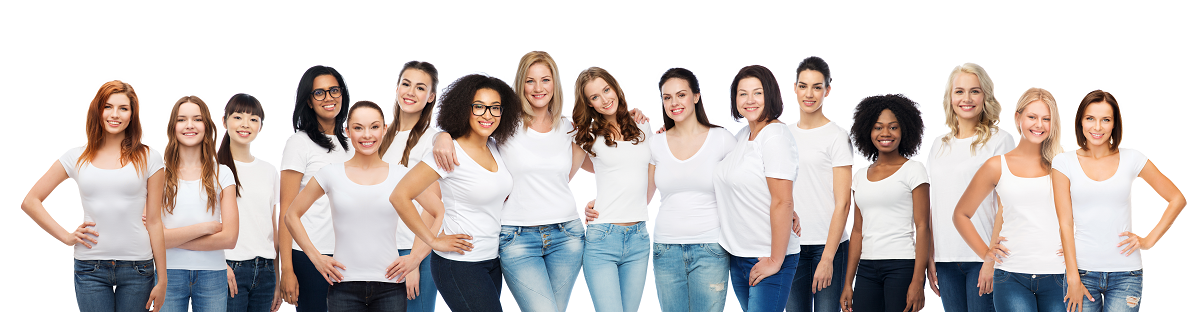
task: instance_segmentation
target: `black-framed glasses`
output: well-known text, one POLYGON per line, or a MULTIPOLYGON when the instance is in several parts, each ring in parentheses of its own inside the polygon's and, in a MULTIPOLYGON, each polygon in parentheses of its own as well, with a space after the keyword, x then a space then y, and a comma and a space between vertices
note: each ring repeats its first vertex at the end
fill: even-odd
POLYGON ((497 105, 489 106, 481 104, 472 104, 472 114, 476 116, 482 116, 488 111, 492 117, 500 117, 502 114, 502 105, 497 105))
POLYGON ((333 98, 340 98, 341 95, 344 89, 340 87, 333 87, 326 89, 316 89, 311 92, 312 97, 314 100, 321 101, 330 96, 333 98))

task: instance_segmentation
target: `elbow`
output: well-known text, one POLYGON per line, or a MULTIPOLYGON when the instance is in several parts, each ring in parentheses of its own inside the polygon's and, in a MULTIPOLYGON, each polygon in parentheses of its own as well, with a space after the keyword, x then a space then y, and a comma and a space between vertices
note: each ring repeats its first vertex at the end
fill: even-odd
POLYGON ((771 210, 773 213, 787 211, 792 211, 794 206, 794 201, 790 198, 785 199, 773 199, 771 210))

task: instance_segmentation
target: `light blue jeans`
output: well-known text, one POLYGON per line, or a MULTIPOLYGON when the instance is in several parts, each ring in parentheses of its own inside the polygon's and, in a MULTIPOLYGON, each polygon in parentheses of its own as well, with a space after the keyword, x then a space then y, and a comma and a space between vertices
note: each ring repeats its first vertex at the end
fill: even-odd
POLYGON ((1100 272, 1079 270, 1081 281, 1096 301, 1093 302, 1083 299, 1083 312, 1134 312, 1139 311, 1143 284, 1143 270, 1112 272, 1100 272))
POLYGON ((585 246, 585 229, 580 219, 560 223, 536 226, 502 226, 499 238, 499 255, 503 275, 512 294, 522 311, 565 311, 574 285, 581 269, 585 246))
POLYGON ((129 311, 147 311, 145 307, 152 289, 156 283, 154 260, 132 261, 106 260, 76 260, 74 262, 74 287, 79 310, 88 312, 129 311))
POLYGON ((633 225, 625 226, 610 224, 589 224, 585 236, 586 246, 583 258, 584 275, 596 312, 630 312, 637 311, 642 297, 642 293, 645 286, 650 246, 650 238, 644 222, 639 222, 633 225))
POLYGON ((691 244, 665 244, 653 243, 654 277, 661 310, 666 312, 715 311, 723 311, 725 306, 730 261, 728 253, 717 243, 691 244))
MULTIPOLYGON (((419 266, 419 294, 415 299, 407 300, 406 306, 406 310, 410 312, 434 312, 436 303, 437 294, 438 292, 432 276, 430 265, 431 253, 422 260, 419 266)), ((411 253, 411 249, 398 249, 400 256, 406 256, 411 253)), ((404 287, 404 297, 405 295, 405 285, 404 287)))
POLYGON ((190 305, 192 312, 226 312, 229 294, 226 270, 193 270, 167 269, 167 286, 165 303, 160 311, 165 312, 187 312, 190 305))

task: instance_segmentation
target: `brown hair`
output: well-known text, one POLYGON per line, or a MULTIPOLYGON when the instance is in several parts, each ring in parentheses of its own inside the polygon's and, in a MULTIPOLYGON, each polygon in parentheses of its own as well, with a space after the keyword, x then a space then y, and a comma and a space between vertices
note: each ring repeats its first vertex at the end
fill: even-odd
POLYGON ((138 98, 132 86, 119 80, 113 80, 102 85, 91 102, 87 114, 86 125, 87 143, 76 164, 78 166, 91 162, 102 145, 105 135, 103 116, 104 107, 113 94, 124 94, 129 98, 131 115, 128 126, 123 131, 124 137, 121 143, 121 155, 119 160, 121 165, 133 164, 138 174, 145 175, 147 168, 147 155, 149 147, 141 143, 141 137, 142 131, 139 119, 139 103, 138 98))
POLYGON ((1121 114, 1118 103, 1111 93, 1100 90, 1095 90, 1088 93, 1081 101, 1076 114, 1075 123, 1075 131, 1077 142, 1081 149, 1088 151, 1087 140, 1083 133, 1082 121, 1087 109, 1091 104, 1103 102, 1108 104, 1112 107, 1113 115, 1113 127, 1109 143, 1111 151, 1118 151, 1118 146, 1122 139, 1122 127, 1123 127, 1121 114))
MULTIPOLYGON (((429 93, 429 100, 421 111, 420 116, 408 136, 408 139, 399 163, 404 166, 408 166, 410 153, 414 146, 418 143, 419 139, 426 131, 429 126, 437 97, 438 73, 437 69, 431 63, 419 61, 410 61, 405 64, 399 75, 399 84, 402 80, 402 74, 409 70, 419 70, 429 75, 432 81, 431 82, 429 93)), ((399 99, 395 98, 394 113, 392 121, 383 138, 378 153, 381 156, 385 155, 396 136, 400 128, 401 116, 401 111, 399 99)))
POLYGON ((629 113, 625 96, 617 81, 604 69, 597 67, 590 67, 580 73, 575 84, 575 100, 573 112, 573 120, 576 125, 574 137, 575 142, 591 156, 597 156, 592 148, 596 140, 596 136, 600 135, 606 138, 605 142, 606 146, 616 147, 617 143, 612 139, 613 129, 607 125, 607 121, 590 105, 584 93, 584 89, 587 84, 599 78, 607 82, 619 98, 615 115, 622 139, 637 144, 643 141, 646 136, 637 126, 629 113))
POLYGON ((203 140, 200 146, 201 174, 202 186, 207 196, 207 210, 215 214, 215 205, 218 200, 216 182, 219 178, 217 169, 215 139, 216 126, 212 119, 207 106, 202 100, 195 96, 186 96, 181 98, 175 103, 170 116, 171 120, 167 127, 168 143, 164 155, 166 185, 164 189, 163 199, 166 212, 172 214, 176 204, 179 177, 178 170, 181 160, 179 150, 181 146, 175 134, 176 121, 181 105, 188 103, 196 104, 200 109, 204 127, 203 140))

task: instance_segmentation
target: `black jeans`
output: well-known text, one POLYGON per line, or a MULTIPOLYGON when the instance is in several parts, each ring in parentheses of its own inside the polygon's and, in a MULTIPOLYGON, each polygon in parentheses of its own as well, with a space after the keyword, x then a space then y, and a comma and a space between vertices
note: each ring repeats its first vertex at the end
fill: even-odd
POLYGON ((405 283, 352 281, 336 283, 328 288, 327 305, 329 312, 349 311, 406 312, 407 303, 405 283))
MULTIPOLYGON (((292 266, 299 288, 299 293, 296 308, 296 312, 323 312, 327 311, 327 299, 329 284, 315 267, 305 253, 297 249, 292 251, 292 266)), ((329 254, 326 256, 333 256, 329 254)))
POLYGON ((858 312, 885 311, 894 311, 899 312, 905 310, 907 294, 914 274, 915 260, 911 259, 892 259, 888 260, 861 260, 858 265, 854 286, 853 309, 858 312))
POLYGON ((431 253, 431 268, 433 277, 441 296, 450 309, 455 312, 476 311, 502 311, 500 300, 500 295, 502 279, 500 262, 498 258, 477 262, 454 261, 444 258, 435 253, 431 253))

